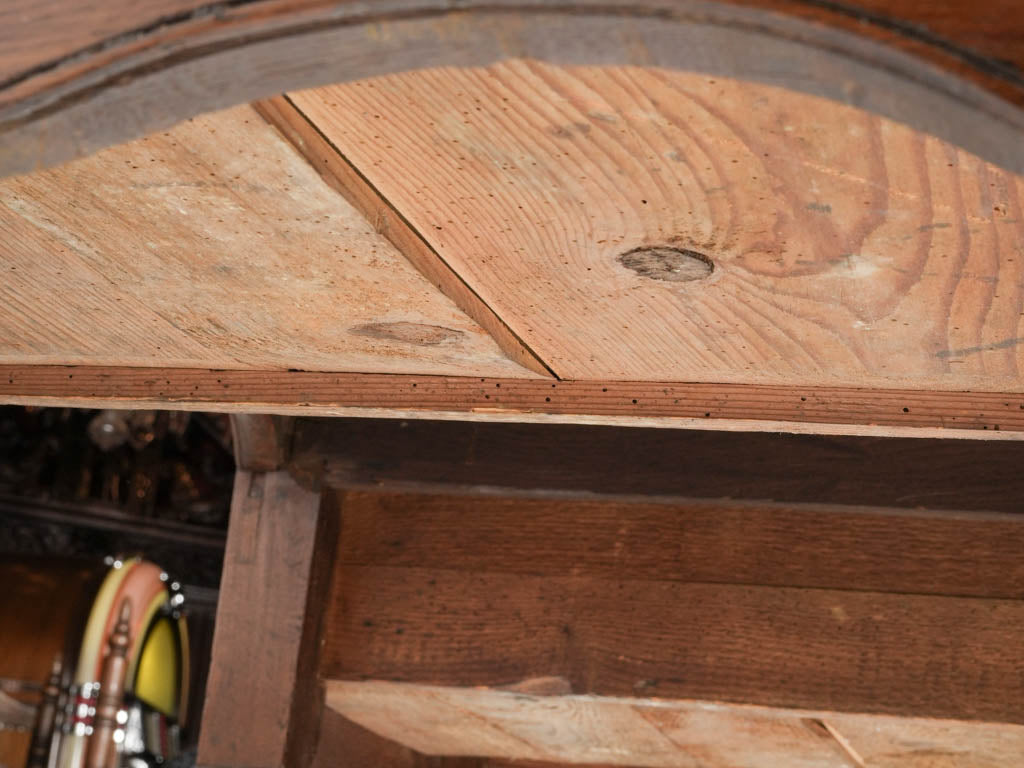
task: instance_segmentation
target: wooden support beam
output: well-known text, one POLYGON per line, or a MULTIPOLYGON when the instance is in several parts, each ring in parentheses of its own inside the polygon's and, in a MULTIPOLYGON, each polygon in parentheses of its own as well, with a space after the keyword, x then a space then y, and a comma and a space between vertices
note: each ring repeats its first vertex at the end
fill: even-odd
POLYGON ((731 705, 702 701, 605 698, 592 696, 529 696, 521 693, 473 688, 450 688, 374 681, 358 682, 330 682, 327 687, 327 706, 382 736, 426 754, 491 756, 498 758, 670 768, 905 768, 946 765, 962 768, 984 768, 1015 764, 1024 752, 1024 726, 731 705))
MULTIPOLYGON (((899 509, 806 503, 784 504, 723 499, 661 499, 543 498, 348 491, 334 499, 345 521, 340 538, 338 561, 342 566, 365 569, 376 578, 378 569, 400 579, 401 569, 444 571, 446 579, 458 580, 457 574, 513 574, 559 578, 582 577, 615 580, 827 589, 907 595, 964 596, 1016 601, 1024 599, 1024 572, 1019 559, 1024 547, 1023 515, 899 509)), ((345 666, 344 656, 328 651, 327 662, 345 666)))
POLYGON ((426 490, 512 496, 542 494, 581 498, 596 494, 654 497, 722 498, 944 510, 1021 512, 1024 495, 1024 443, 963 441, 630 428, 568 424, 505 424, 445 421, 335 418, 298 420, 290 469, 332 487, 393 491, 426 490))
POLYGON ((307 415, 624 425, 723 430, 1007 440, 1024 439, 1024 394, 1009 392, 940 392, 784 385, 753 387, 737 384, 575 381, 307 372, 65 366, 0 366, 0 403, 79 407, 152 408, 307 415))
POLYGON ((1024 723, 1017 703, 1024 694, 1024 656, 1017 641, 1024 631, 1019 560, 1024 519, 1013 516, 948 516, 920 512, 718 503, 657 504, 402 495, 386 501, 369 493, 345 493, 340 500, 343 527, 325 625, 322 674, 331 679, 404 681, 451 686, 500 686, 543 677, 564 678, 575 694, 704 699, 785 707, 1024 723))
POLYGON ((309 765, 316 742, 321 700, 316 674, 321 613, 318 609, 329 579, 335 535, 333 513, 320 510, 320 494, 300 487, 286 472, 254 473, 240 470, 236 478, 229 531, 198 755, 200 765, 239 768, 299 768, 309 765))

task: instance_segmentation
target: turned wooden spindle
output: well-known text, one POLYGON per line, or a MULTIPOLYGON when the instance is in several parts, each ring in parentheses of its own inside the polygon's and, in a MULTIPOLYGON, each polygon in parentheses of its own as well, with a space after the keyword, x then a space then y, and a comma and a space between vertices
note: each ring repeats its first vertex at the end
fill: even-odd
POLYGON ((61 691, 61 679, 63 672, 63 659, 59 653, 54 657, 49 677, 43 691, 43 698, 40 705, 30 747, 28 760, 26 764, 27 768, 43 768, 47 765, 49 752, 58 709, 58 702, 61 691))
POLYGON ((127 653, 130 641, 131 602, 126 598, 121 604, 119 618, 112 631, 108 643, 108 652, 103 663, 100 679, 100 691, 94 720, 93 731, 88 740, 84 768, 115 768, 117 764, 118 750, 113 736, 119 727, 117 716, 123 702, 127 665, 127 653))

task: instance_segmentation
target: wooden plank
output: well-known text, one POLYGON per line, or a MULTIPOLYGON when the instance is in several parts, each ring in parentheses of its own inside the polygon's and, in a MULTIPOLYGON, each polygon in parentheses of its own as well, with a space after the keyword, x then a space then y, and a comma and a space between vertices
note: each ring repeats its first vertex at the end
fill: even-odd
POLYGON ((1016 512, 1024 510, 1024 444, 978 441, 820 436, 560 424, 496 424, 446 421, 336 418, 298 420, 290 469, 332 487, 384 490, 427 490, 495 495, 545 494, 549 496, 587 498, 594 494, 654 497, 724 498, 943 510, 1016 512))
POLYGON ((1021 289, 1024 179, 933 137, 862 109, 785 89, 732 78, 650 68, 560 67, 520 59, 481 68, 424 70, 291 94, 291 101, 429 243, 433 249, 559 377, 570 379, 685 381, 960 390, 1017 391, 1024 357, 1024 293, 1021 289))
POLYGON ((532 379, 408 376, 339 373, 119 368, 72 366, 0 366, 0 403, 99 408, 154 408, 305 415, 597 424, 724 430, 1006 440, 1017 440, 1024 436, 1024 396, 1012 393, 961 392, 941 393, 927 391, 649 382, 548 381, 532 379))
POLYGON ((344 196, 346 200, 413 264, 425 278, 443 290, 457 306, 490 333, 501 349, 510 359, 543 376, 550 376, 551 372, 522 341, 438 255, 418 232, 384 199, 360 177, 359 172, 334 151, 313 125, 296 114, 293 106, 283 96, 255 103, 254 108, 269 122, 282 132, 307 159, 329 185, 344 196))
MULTIPOLYGON (((979 8, 963 2, 927 3, 911 0, 881 6, 879 0, 836 5, 804 0, 741 0, 716 4, 670 0, 652 0, 626 5, 610 0, 536 3, 524 8, 517 0, 462 2, 457 9, 437 0, 379 0, 371 7, 328 0, 269 0, 233 4, 212 14, 203 3, 178 0, 109 3, 100 9, 87 0, 15 1, 0 19, 0 133, 8 134, 0 150, 0 172, 24 171, 158 130, 191 115, 293 89, 439 63, 484 65, 508 54, 575 63, 639 63, 700 71, 752 71, 769 80, 790 69, 815 75, 792 78, 797 87, 816 90, 828 81, 839 98, 883 103, 892 111, 913 112, 912 102, 894 90, 863 88, 871 78, 819 62, 821 53, 843 55, 856 67, 903 75, 916 87, 946 79, 945 95, 967 100, 975 91, 902 54, 901 50, 981 84, 1018 104, 1024 103, 1018 21, 1004 0, 979 8), (844 84, 853 82, 864 90, 844 95, 844 84)), ((924 118, 946 130, 958 122, 947 109, 924 118)), ((976 120, 974 138, 963 121, 957 130, 977 144, 990 127, 976 120)))
POLYGON ((317 177, 305 161, 248 106, 186 122, 170 131, 52 170, 0 183, 0 362, 7 364, 65 364, 436 373, 532 375, 507 359, 486 332, 465 316, 410 267, 400 253, 317 177))
MULTIPOLYGON (((321 673, 331 679, 408 681, 453 686, 499 686, 540 677, 565 677, 572 693, 630 697, 687 698, 840 711, 1022 722, 1019 701, 1024 692, 1019 638, 1024 630, 1024 604, 1020 601, 851 591, 555 575, 428 568, 342 565, 336 569, 326 622, 321 673)), ((573 550, 567 545, 566 562, 572 562, 573 550)))
POLYGON ((582 575, 611 579, 740 584, 999 598, 1024 600, 1024 516, 838 506, 826 504, 778 504, 721 500, 632 501, 599 499, 476 497, 437 494, 346 491, 337 498, 344 521, 339 546, 339 561, 353 566, 440 569, 471 574, 488 572, 565 577, 582 575))
POLYGON ((211 660, 197 759, 203 766, 247 766, 253 768, 297 768, 311 763, 320 716, 316 669, 321 614, 315 607, 322 601, 336 536, 333 514, 320 512, 320 495, 297 486, 286 472, 254 473, 243 471, 237 473, 211 660))
POLYGON ((707 702, 572 696, 540 697, 485 689, 449 688, 381 682, 329 682, 327 691, 328 706, 383 736, 429 754, 478 755, 567 763, 592 762, 665 768, 918 768, 947 765, 959 768, 983 768, 1013 764, 1024 752, 1024 726, 864 715, 731 705, 707 702))

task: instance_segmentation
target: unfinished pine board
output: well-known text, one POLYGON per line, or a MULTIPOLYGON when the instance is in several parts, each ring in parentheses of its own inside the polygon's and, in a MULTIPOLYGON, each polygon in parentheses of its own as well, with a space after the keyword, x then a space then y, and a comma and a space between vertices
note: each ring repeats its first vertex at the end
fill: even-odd
POLYGON ((860 109, 778 87, 734 79, 650 68, 557 67, 524 59, 479 68, 421 70, 292 94, 295 122, 307 118, 557 376, 568 379, 643 380, 1018 391, 1024 354, 1024 179, 929 135, 860 109))
POLYGON ((503 758, 659 768, 975 768, 996 768, 1017 763, 1024 752, 1024 726, 1002 724, 880 716, 735 705, 704 701, 582 696, 539 696, 509 691, 427 686, 376 681, 356 682, 328 681, 326 705, 377 734, 425 754, 485 756, 503 758))
POLYGON ((533 374, 507 359, 493 339, 415 271, 399 252, 312 171, 307 162, 248 106, 188 121, 174 129, 58 168, 3 181, 0 189, 0 361, 6 364, 61 364, 273 370, 292 369, 525 376, 533 374))

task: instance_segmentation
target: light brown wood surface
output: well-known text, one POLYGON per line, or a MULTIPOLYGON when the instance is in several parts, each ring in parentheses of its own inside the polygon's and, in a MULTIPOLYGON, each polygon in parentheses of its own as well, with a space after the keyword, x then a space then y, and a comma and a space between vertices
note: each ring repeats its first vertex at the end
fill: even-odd
POLYGON ((508 691, 416 685, 375 681, 356 682, 328 681, 326 705, 373 732, 425 754, 482 756, 570 763, 596 763, 657 768, 995 768, 1015 764, 1024 753, 1024 726, 853 714, 735 705, 689 700, 620 699, 590 696, 540 696, 508 691))
POLYGON ((309 166, 251 107, 241 107, 189 121, 174 129, 58 168, 0 182, 0 362, 264 369, 532 375, 506 358, 491 337, 418 274, 399 252, 318 177, 309 166))
POLYGON ((439 288, 462 310, 493 336, 499 347, 510 359, 543 376, 550 376, 551 372, 504 322, 431 247, 422 235, 375 189, 365 181, 360 172, 334 151, 317 126, 302 118, 284 96, 253 104, 257 112, 284 134, 312 165, 329 185, 343 196, 374 228, 399 250, 424 277, 439 288))
POLYGON ((1024 334, 1024 180, 954 147, 872 113, 786 89, 700 74, 636 68, 562 68, 521 60, 480 68, 425 70, 291 94, 293 103, 429 243, 434 250, 558 376, 568 379, 652 380, 999 390, 1019 390, 1024 334), (641 275, 620 263, 622 254, 640 246, 693 248, 715 262, 708 278, 680 283, 641 275))

